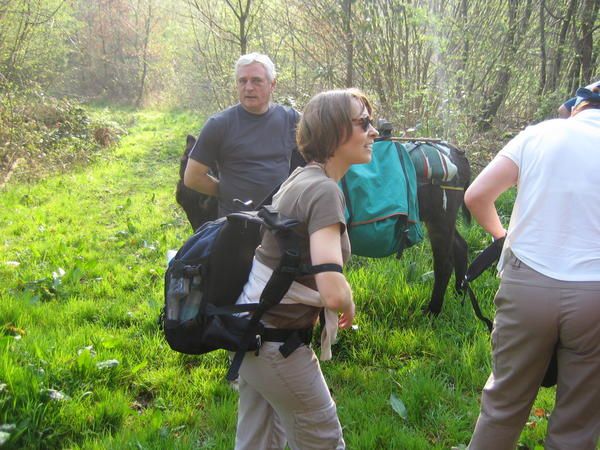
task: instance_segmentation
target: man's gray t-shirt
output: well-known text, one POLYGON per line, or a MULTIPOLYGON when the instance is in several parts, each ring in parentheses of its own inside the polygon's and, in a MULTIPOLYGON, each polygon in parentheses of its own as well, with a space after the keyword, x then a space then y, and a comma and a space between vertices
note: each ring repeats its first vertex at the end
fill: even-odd
POLYGON ((296 147, 295 138, 296 124, 299 118, 298 111, 274 103, 265 114, 259 115, 248 113, 241 105, 237 104, 209 118, 203 128, 189 157, 209 167, 217 167, 219 174, 219 217, 242 209, 240 204, 234 203, 234 198, 244 202, 251 199, 255 206, 272 192, 289 174, 292 151, 296 147))

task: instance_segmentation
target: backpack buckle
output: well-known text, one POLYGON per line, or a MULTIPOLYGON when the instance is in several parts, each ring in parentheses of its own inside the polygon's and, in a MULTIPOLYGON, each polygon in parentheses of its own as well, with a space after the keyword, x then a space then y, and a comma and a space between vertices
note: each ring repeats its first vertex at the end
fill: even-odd
POLYGON ((255 339, 256 343, 256 347, 255 356, 259 356, 259 352, 262 345, 262 338, 260 334, 256 334, 255 339))

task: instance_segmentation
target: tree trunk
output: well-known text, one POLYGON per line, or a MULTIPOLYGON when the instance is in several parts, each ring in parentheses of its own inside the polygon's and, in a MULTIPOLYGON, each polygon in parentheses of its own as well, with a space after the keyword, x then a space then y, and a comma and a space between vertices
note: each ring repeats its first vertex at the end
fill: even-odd
POLYGON ((148 65, 147 61, 148 57, 148 49, 149 41, 153 18, 152 4, 149 0, 147 14, 145 22, 144 37, 142 53, 142 73, 140 79, 140 83, 137 98, 135 104, 137 108, 141 105, 143 97, 148 65))
POLYGON ((462 39, 462 58, 461 56, 459 71, 460 75, 457 86, 456 92, 456 96, 459 100, 463 98, 463 91, 466 84, 466 75, 469 56, 470 46, 468 31, 468 0, 461 0, 460 15, 462 39))
MULTIPOLYGON (((516 19, 519 0, 508 0, 508 20, 509 26, 504 39, 504 53, 498 74, 493 88, 484 104, 477 126, 480 131, 485 131, 491 128, 491 121, 496 115, 508 92, 510 77, 511 79, 511 62, 515 55, 518 46, 516 41, 517 37, 518 24, 516 19)), ((520 27, 523 28, 523 22, 520 27)))
POLYGON ((250 18, 250 11, 252 4, 252 0, 246 0, 245 5, 242 5, 242 1, 240 0, 237 3, 238 10, 231 0, 226 0, 227 4, 238 20, 238 31, 239 33, 237 37, 240 45, 240 54, 243 55, 247 53, 248 37, 250 27, 247 20, 250 18))
POLYGON ((346 43, 345 41, 346 57, 346 74, 345 81, 346 87, 353 87, 353 37, 351 24, 352 18, 352 10, 351 5, 352 0, 343 0, 343 27, 346 43))
POLYGON ((549 90, 553 92, 557 89, 559 76, 562 65, 563 54, 567 33, 577 6, 577 0, 569 0, 567 11, 564 17, 557 44, 555 57, 553 62, 548 85, 549 90))
POLYGON ((247 49, 248 41, 246 27, 246 16, 242 15, 239 19, 239 28, 240 50, 240 55, 244 55, 247 54, 247 49))
POLYGON ((540 73, 538 93, 541 95, 545 92, 547 75, 546 74, 547 57, 546 52, 546 46, 545 23, 545 0, 540 0, 539 18, 540 36, 540 73))
POLYGON ((594 24, 598 18, 599 6, 600 2, 597 0, 583 0, 581 31, 581 70, 584 83, 590 83, 594 68, 592 62, 593 52, 593 38, 594 24))

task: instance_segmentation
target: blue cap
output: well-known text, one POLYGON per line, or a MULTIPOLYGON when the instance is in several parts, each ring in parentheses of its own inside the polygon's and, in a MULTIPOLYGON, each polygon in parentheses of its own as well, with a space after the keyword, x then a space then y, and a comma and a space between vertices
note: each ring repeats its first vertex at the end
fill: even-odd
POLYGON ((564 103, 563 104, 564 107, 570 112, 575 104, 577 99, 577 97, 572 97, 564 103))
MULTIPOLYGON (((578 102, 578 95, 576 92, 576 97, 573 97, 566 101, 562 106, 564 107, 570 112, 575 105, 580 103, 583 99, 578 102)), ((600 81, 596 81, 596 82, 590 84, 585 87, 585 89, 592 91, 595 88, 600 88, 600 81)))
POLYGON ((583 101, 596 103, 600 103, 600 91, 597 90, 593 91, 587 88, 579 88, 576 92, 576 99, 574 107, 578 106, 583 101))

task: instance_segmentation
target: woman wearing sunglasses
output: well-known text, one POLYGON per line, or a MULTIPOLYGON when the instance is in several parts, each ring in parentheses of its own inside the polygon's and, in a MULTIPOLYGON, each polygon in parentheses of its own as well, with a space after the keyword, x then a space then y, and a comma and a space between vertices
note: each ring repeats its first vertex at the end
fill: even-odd
MULTIPOLYGON (((372 125, 370 117, 372 109, 368 99, 358 89, 325 91, 312 98, 306 107, 298 127, 297 138, 298 147, 307 162, 305 167, 296 169, 273 197, 273 205, 282 215, 300 221, 296 231, 301 235, 301 259, 308 265, 332 264, 341 266, 350 257, 350 245, 345 224, 343 195, 337 184, 352 164, 368 163, 371 159, 372 144, 378 134, 372 125)), ((287 443, 291 449, 344 449, 345 445, 336 409, 315 354, 309 345, 310 334, 290 353, 283 350, 281 342, 264 342, 258 355, 248 351, 239 371, 239 407, 235 449, 284 449, 287 443)), ((331 359, 331 345, 335 340, 337 328, 350 328, 356 311, 351 290, 342 272, 331 271, 297 278, 280 304, 270 309, 263 317, 262 322, 268 328, 307 330, 312 328, 323 309, 327 323, 321 336, 321 360, 331 359)), ((251 274, 238 303, 256 303, 280 256, 279 246, 271 233, 265 233, 261 245, 257 248, 251 274)))

